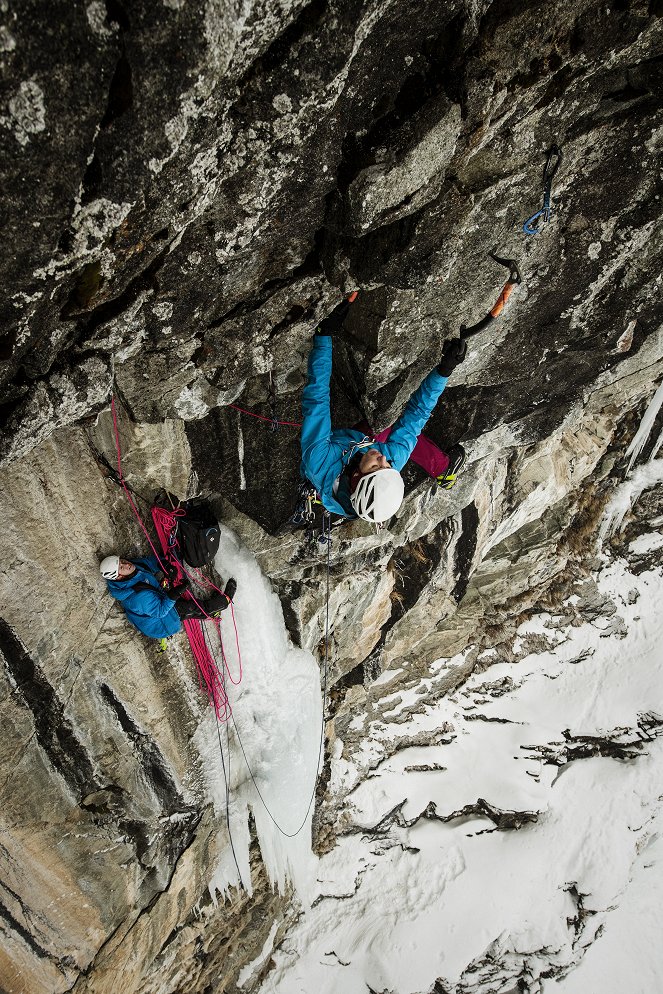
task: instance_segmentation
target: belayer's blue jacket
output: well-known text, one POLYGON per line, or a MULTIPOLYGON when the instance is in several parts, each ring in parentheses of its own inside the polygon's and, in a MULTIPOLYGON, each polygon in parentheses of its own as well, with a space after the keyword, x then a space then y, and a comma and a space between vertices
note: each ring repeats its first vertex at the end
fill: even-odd
POLYGON ((128 619, 140 632, 152 638, 161 639, 174 634, 181 629, 181 621, 173 600, 167 596, 161 587, 156 575, 161 570, 155 556, 151 555, 142 559, 130 560, 136 567, 136 572, 131 576, 121 580, 107 580, 108 591, 122 604, 128 619))
POLYGON ((332 430, 330 406, 330 382, 332 370, 332 340, 331 336, 315 335, 308 363, 308 382, 304 389, 302 402, 303 420, 301 435, 302 460, 300 472, 315 488, 325 508, 330 512, 348 517, 353 516, 337 499, 334 493, 334 485, 347 464, 360 448, 374 448, 383 453, 394 469, 400 471, 406 463, 448 380, 435 369, 426 377, 409 399, 401 416, 396 422, 386 442, 374 442, 361 432, 347 428, 332 430))

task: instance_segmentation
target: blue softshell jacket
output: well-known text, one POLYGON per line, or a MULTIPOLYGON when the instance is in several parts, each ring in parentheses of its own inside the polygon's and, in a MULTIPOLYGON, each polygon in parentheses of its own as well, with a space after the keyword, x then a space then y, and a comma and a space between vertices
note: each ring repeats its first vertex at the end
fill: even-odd
POLYGON ((351 516, 334 495, 333 486, 347 464, 360 447, 377 449, 385 455, 393 468, 400 471, 408 460, 422 431, 449 379, 434 369, 423 381, 409 399, 401 416, 396 422, 388 439, 384 442, 373 442, 360 432, 349 428, 332 430, 330 406, 330 382, 332 370, 332 340, 331 336, 315 335, 308 363, 308 382, 304 389, 302 402, 303 420, 301 435, 302 460, 300 472, 315 488, 325 508, 330 512, 347 517, 351 516))
POLYGON ((156 575, 160 568, 155 556, 149 556, 142 559, 130 560, 136 567, 136 573, 124 580, 107 580, 107 586, 109 591, 122 605, 130 622, 142 633, 152 638, 161 639, 174 634, 180 630, 181 622, 173 600, 167 597, 160 585, 156 575), (135 589, 137 584, 147 584, 154 589, 135 589))

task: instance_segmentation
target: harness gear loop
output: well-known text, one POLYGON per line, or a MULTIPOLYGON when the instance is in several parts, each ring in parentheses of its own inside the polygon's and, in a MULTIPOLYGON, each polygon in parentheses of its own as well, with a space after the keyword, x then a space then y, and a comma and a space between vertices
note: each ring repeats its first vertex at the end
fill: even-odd
POLYGON ((543 207, 523 223, 523 231, 527 234, 534 235, 540 233, 540 229, 537 223, 538 219, 542 217, 543 223, 549 223, 552 211, 551 204, 551 195, 552 181, 563 159, 562 150, 557 144, 553 144, 548 151, 543 177, 543 207))

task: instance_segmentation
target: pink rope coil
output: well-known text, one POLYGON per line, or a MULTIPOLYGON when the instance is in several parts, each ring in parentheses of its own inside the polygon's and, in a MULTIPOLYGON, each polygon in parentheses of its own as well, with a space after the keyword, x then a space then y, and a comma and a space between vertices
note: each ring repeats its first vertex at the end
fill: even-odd
MULTIPOLYGON (((231 709, 224 685, 224 677, 209 647, 202 628, 203 619, 183 619, 183 624, 196 664, 199 685, 213 707, 219 721, 226 722, 231 716, 231 709)), ((170 511, 160 507, 152 507, 152 518, 162 549, 162 555, 169 565, 176 568, 176 582, 180 582, 184 575, 191 579, 178 554, 177 527, 178 519, 187 513, 179 508, 170 511)), ((111 403, 117 460, 118 476, 131 508, 162 570, 169 572, 151 539, 123 476, 117 413, 114 396, 111 396, 111 403)), ((184 597, 193 601, 207 619, 213 622, 217 633, 223 665, 232 684, 238 685, 242 678, 242 664, 238 633, 233 604, 229 602, 235 634, 239 669, 237 680, 233 678, 228 664, 221 634, 220 619, 210 617, 191 591, 186 590, 184 597)), ((197 582, 222 593, 216 585, 199 571, 195 570, 197 582)))

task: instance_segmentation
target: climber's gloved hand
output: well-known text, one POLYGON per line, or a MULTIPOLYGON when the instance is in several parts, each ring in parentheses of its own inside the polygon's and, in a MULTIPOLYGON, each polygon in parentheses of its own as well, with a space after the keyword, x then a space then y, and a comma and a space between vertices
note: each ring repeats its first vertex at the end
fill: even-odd
POLYGON ((237 583, 235 579, 231 577, 228 580, 225 586, 224 591, 225 596, 228 598, 228 601, 232 601, 235 595, 237 588, 237 583))
POLYGON ((351 303, 356 296, 356 293, 352 293, 349 298, 344 300, 335 307, 328 316, 321 321, 315 332, 316 336, 331 336, 341 331, 351 303))
POLYGON ((184 581, 172 586, 164 591, 167 597, 174 601, 182 597, 188 588, 188 582, 184 581))
POLYGON ((162 570, 165 576, 172 580, 177 577, 178 567, 174 564, 165 560, 162 564, 162 570))
POLYGON ((452 374, 457 365, 465 360, 467 348, 467 342, 463 339, 456 338, 447 340, 443 345, 442 358, 437 368, 438 372, 443 376, 448 377, 452 374))

